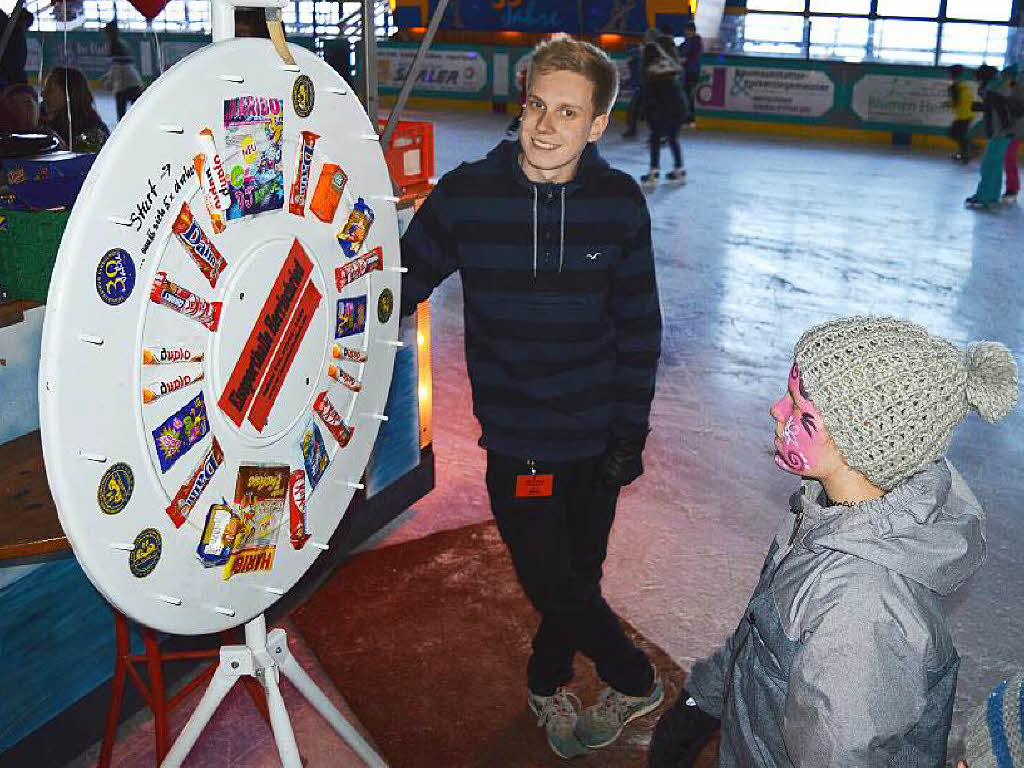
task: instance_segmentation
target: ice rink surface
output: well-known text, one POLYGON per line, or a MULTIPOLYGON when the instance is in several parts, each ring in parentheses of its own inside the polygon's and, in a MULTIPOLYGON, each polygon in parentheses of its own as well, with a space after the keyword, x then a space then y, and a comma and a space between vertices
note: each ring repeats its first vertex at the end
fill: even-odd
MULTIPOLYGON (((623 492, 605 571, 604 589, 614 609, 687 669, 730 634, 742 615, 779 517, 789 515, 787 500, 799 481, 774 467, 768 406, 785 388, 793 346, 805 328, 828 318, 855 313, 895 314, 918 322, 962 345, 979 338, 1003 341, 1023 363, 1024 209, 1014 206, 991 212, 965 211, 963 202, 977 184, 977 162, 964 169, 937 151, 699 130, 682 133, 689 183, 660 186, 649 198, 665 331, 644 476, 623 492)), ((948 601, 949 620, 962 659, 952 741, 956 742, 966 709, 982 701, 994 684, 1024 664, 1024 532, 1020 501, 1024 487, 1024 410, 1020 407, 995 427, 972 415, 957 431, 950 456, 987 510, 989 559, 976 576, 948 601)), ((454 275, 433 295, 434 443, 437 465, 437 488, 368 544, 382 546, 491 518, 483 481, 484 461, 465 371, 461 285, 454 275)), ((438 175, 483 155, 502 138, 509 116, 482 113, 409 110, 407 117, 435 122, 438 175)), ((231 765, 276 765, 269 729, 254 725, 245 738, 214 728, 192 755, 198 765, 216 756, 231 765)), ((289 699, 289 710, 311 765, 353 765, 357 762, 303 701, 289 699)), ((598 146, 609 163, 636 176, 647 169, 644 138, 625 141, 616 122, 598 146)), ((123 765, 139 765, 152 748, 151 723, 122 729, 123 765)), ((221 714, 227 723, 251 710, 241 697, 221 714)), ((115 121, 112 99, 100 99, 100 111, 112 127, 115 121)), ((93 765, 96 747, 71 765, 93 765)))
MULTIPOLYGON (((992 212, 965 211, 963 201, 977 185, 977 162, 964 169, 937 151, 698 130, 682 133, 689 182, 662 186, 648 195, 665 331, 644 476, 623 492, 606 567, 605 591, 614 609, 687 668, 730 634, 744 609, 779 517, 789 515, 787 500, 798 481, 772 464, 769 404, 784 391, 794 343, 805 328, 828 318, 856 313, 893 314, 918 322, 962 345, 981 338, 1002 341, 1023 363, 1024 211, 1015 205, 992 212)), ((947 603, 951 626, 962 659, 954 729, 999 680, 1024 664, 1021 496, 1024 489, 1024 411, 1020 408, 994 427, 972 414, 956 433, 950 456, 987 511, 989 556, 981 571, 947 603)), ((472 415, 464 360, 461 285, 454 275, 433 295, 434 420, 438 487, 375 541, 384 545, 489 518, 478 426, 472 415)), ((434 121, 439 174, 483 156, 503 136, 507 116, 461 112, 415 111, 409 117, 434 121)), ((647 169, 645 141, 621 139, 622 124, 614 124, 598 146, 610 164, 636 176, 647 169)), ((666 149, 662 168, 671 167, 666 149)))

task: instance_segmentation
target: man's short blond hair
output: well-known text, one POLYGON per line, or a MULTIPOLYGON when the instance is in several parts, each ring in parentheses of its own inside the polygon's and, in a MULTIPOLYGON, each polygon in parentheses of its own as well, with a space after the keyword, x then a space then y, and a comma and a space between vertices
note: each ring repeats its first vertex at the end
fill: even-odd
POLYGON ((527 88, 531 87, 534 76, 538 74, 547 74, 558 71, 569 71, 582 75, 593 84, 593 104, 595 117, 609 113, 618 95, 619 79, 617 68, 608 55, 602 50, 590 43, 564 36, 542 42, 535 47, 531 55, 527 79, 527 88))

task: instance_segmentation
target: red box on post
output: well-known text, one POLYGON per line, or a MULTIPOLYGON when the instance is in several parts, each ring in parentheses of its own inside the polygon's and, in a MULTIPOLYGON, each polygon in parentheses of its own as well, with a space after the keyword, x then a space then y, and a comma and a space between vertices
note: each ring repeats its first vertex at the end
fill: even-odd
MULTIPOLYGON (((425 121, 399 120, 388 144, 384 149, 385 158, 393 181, 405 194, 428 188, 435 171, 434 154, 434 140, 433 123, 425 121)), ((379 119, 379 130, 383 130, 386 120, 379 119)))

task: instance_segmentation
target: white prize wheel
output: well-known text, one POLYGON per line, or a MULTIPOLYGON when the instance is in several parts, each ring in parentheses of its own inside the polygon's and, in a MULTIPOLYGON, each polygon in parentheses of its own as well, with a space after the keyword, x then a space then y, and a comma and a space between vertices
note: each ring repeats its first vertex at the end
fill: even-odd
MULTIPOLYGON (((395 355, 400 299, 398 229, 390 179, 374 127, 344 80, 322 60, 302 47, 289 45, 296 65, 286 65, 266 39, 225 39, 203 48, 175 65, 150 86, 117 127, 94 164, 68 221, 49 289, 39 378, 41 429, 47 475, 63 527, 81 566, 105 598, 130 618, 155 629, 181 635, 218 632, 256 618, 292 586, 326 547, 356 489, 382 421, 395 355), (249 505, 235 495, 241 465, 265 465, 261 490, 280 500, 269 479, 304 470, 307 541, 293 525, 291 499, 267 506, 249 505), (372 224, 351 258, 339 242, 360 199, 373 211, 372 224), (301 444, 312 420, 330 462, 314 488, 301 444), (305 200, 292 211, 292 186, 305 167, 305 200), (220 303, 216 331, 199 321, 211 309, 201 302, 220 303), (314 413, 325 397, 337 413, 314 413)), ((323 457, 312 456, 314 474, 322 470, 323 457)))

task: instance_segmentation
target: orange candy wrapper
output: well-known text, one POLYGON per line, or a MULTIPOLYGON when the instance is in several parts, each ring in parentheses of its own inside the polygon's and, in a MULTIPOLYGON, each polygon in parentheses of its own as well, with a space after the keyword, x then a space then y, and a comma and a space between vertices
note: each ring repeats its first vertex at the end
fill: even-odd
POLYGON ((338 164, 325 163, 322 167, 310 206, 310 210, 317 218, 326 223, 332 223, 345 186, 347 182, 347 176, 338 164))

